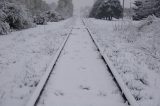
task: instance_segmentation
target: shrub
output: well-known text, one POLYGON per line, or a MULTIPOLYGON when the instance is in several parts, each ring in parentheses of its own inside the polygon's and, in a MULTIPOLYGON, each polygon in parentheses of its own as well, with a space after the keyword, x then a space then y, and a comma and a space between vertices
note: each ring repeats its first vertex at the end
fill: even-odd
POLYGON ((6 17, 6 15, 1 9, 0 11, 0 21, 5 21, 6 17))
POLYGON ((10 27, 8 23, 0 21, 0 35, 4 35, 9 33, 10 31, 10 27))
POLYGON ((34 17, 34 23, 36 23, 38 25, 46 25, 47 23, 47 21, 45 17, 40 15, 38 15, 34 17))
POLYGON ((33 24, 31 18, 30 18, 28 13, 26 9, 24 9, 26 8, 20 5, 18 5, 14 3, 6 3, 2 10, 6 15, 5 19, 5 23, 6 21, 10 26, 12 29, 21 30, 19 29, 24 29, 28 28, 33 27, 33 24))
POLYGON ((135 3, 134 11, 133 20, 141 20, 148 17, 150 15, 155 15, 156 17, 160 17, 160 0, 135 0, 135 1, 134 5, 135 3))
POLYGON ((61 20, 64 20, 64 18, 62 18, 62 17, 58 12, 54 11, 48 11, 43 14, 46 18, 48 23, 49 22, 57 22, 61 20))
POLYGON ((119 37, 123 39, 129 43, 131 43, 135 42, 140 35, 139 34, 138 28, 137 27, 134 22, 130 21, 132 20, 127 20, 125 21, 118 21, 114 24, 113 29, 115 31, 119 33, 121 33, 119 37))

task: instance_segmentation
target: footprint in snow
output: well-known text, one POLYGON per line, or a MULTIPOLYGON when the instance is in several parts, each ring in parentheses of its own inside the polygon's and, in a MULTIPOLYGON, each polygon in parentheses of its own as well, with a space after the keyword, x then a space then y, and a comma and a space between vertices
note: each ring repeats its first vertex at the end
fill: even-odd
POLYGON ((64 93, 62 91, 58 90, 53 93, 57 96, 64 96, 64 93))
POLYGON ((74 60, 76 58, 72 56, 72 57, 69 58, 72 60, 74 60))
POLYGON ((107 95, 107 94, 101 91, 98 91, 100 92, 96 95, 102 97, 106 97, 107 95))
POLYGON ((119 92, 119 89, 115 89, 117 90, 112 91, 112 94, 119 94, 120 90, 119 92))
POLYGON ((85 67, 81 67, 82 72, 83 71, 86 71, 87 68, 85 67))
POLYGON ((88 45, 88 42, 85 42, 83 43, 88 45))
POLYGON ((68 51, 66 50, 64 50, 62 54, 64 55, 68 54, 68 51))
POLYGON ((92 89, 88 86, 79 85, 81 86, 79 87, 80 89, 88 91, 92 89))

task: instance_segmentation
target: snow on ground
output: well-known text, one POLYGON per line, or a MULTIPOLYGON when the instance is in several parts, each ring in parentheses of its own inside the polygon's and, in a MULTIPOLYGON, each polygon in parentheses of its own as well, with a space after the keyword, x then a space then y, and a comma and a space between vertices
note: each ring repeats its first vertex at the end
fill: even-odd
POLYGON ((38 83, 40 79, 44 73, 49 63, 62 42, 66 36, 69 32, 74 21, 74 19, 69 19, 67 20, 55 23, 48 23, 48 25, 42 26, 38 26, 37 28, 33 28, 21 31, 14 32, 8 35, 2 36, 0 36, 0 106, 24 106, 28 100, 38 83))
POLYGON ((160 41, 159 35, 160 33, 160 22, 159 18, 152 23, 149 22, 151 21, 138 22, 126 21, 128 20, 122 21, 118 20, 109 22, 110 21, 91 19, 87 19, 85 20, 87 24, 87 25, 96 38, 96 39, 102 47, 104 51, 108 56, 110 60, 114 65, 133 95, 141 105, 142 106, 160 106, 160 52, 160 45, 159 47, 160 41))
POLYGON ((67 106, 126 106, 120 92, 115 83, 105 64, 101 58, 99 53, 96 48, 82 22, 80 19, 78 19, 70 37, 59 59, 47 85, 40 100, 38 104, 38 106, 54 106, 67 106))

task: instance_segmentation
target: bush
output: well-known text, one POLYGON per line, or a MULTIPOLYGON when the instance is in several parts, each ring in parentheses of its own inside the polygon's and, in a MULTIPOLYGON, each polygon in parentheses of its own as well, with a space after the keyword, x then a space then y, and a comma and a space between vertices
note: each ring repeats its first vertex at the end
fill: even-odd
POLYGON ((46 16, 47 22, 57 22, 61 20, 64 20, 64 18, 62 18, 62 16, 58 13, 55 11, 48 11, 44 13, 45 18, 46 16))
POLYGON ((48 23, 46 22, 57 22, 65 19, 63 18, 62 17, 58 12, 50 10, 50 11, 45 12, 42 14, 38 15, 34 17, 34 23, 38 24, 39 25, 44 25, 48 23))
POLYGON ((160 0, 136 0, 134 4, 135 4, 134 11, 133 20, 141 20, 148 17, 150 15, 155 15, 156 17, 160 17, 160 0))
POLYGON ((38 25, 46 25, 47 23, 47 21, 45 17, 40 15, 38 15, 34 17, 34 23, 36 23, 38 25))
POLYGON ((1 9, 0 11, 0 21, 5 21, 6 17, 6 15, 1 9))
POLYGON ((4 35, 9 33, 10 31, 10 27, 8 23, 0 21, 0 35, 4 35))
POLYGON ((28 13, 26 9, 23 7, 14 3, 6 3, 2 10, 6 15, 5 19, 5 23, 6 21, 10 26, 12 29, 21 30, 19 29, 24 29, 28 28, 33 27, 34 24, 32 22, 31 18, 30 18, 28 13))
POLYGON ((0 32, 1 36, 3 33, 3 35, 8 33, 9 31, 10 33, 10 29, 17 30, 25 29, 28 28, 33 27, 36 25, 32 23, 34 22, 33 21, 29 14, 28 10, 23 6, 19 4, 12 3, 5 1, 0 1, 0 32))

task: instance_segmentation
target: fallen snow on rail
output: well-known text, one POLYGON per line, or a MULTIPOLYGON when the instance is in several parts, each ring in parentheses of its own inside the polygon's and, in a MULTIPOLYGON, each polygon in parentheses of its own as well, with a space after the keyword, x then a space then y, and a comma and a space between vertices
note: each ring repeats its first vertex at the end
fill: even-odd
POLYGON ((113 79, 113 78, 109 72, 106 65, 101 58, 101 56, 91 39, 88 33, 80 19, 79 18, 76 22, 76 26, 74 26, 72 33, 72 34, 69 39, 63 50, 61 55, 57 62, 52 74, 38 104, 38 106, 91 106, 127 106, 129 105, 125 104, 120 92, 113 79))
POLYGON ((160 25, 158 20, 157 20, 150 25, 144 22, 138 23, 140 22, 133 22, 125 20, 126 21, 110 21, 91 19, 86 19, 86 21, 87 25, 93 34, 96 39, 96 40, 103 49, 104 54, 106 54, 111 62, 118 72, 122 78, 124 82, 130 90, 133 95, 138 102, 141 106, 159 106, 160 104, 160 70, 159 72, 160 66, 160 60, 159 56, 160 52, 159 45, 159 31, 160 25))
MULTIPOLYGON (((115 67, 109 59, 105 52, 104 51, 104 50, 100 45, 95 38, 95 35, 94 37, 91 31, 90 31, 88 27, 85 28, 88 30, 88 31, 93 41, 98 48, 100 52, 104 59, 104 60, 110 69, 110 70, 114 77, 121 90, 121 91, 124 95, 126 98, 129 105, 134 106, 139 106, 139 105, 134 97, 131 93, 130 91, 122 79, 120 75, 115 67)), ((85 23, 83 20, 84 24, 85 24, 85 23)))
POLYGON ((56 23, 49 23, 48 25, 42 26, 38 26, 37 28, 33 28, 21 31, 11 33, 11 34, 4 36, 0 36, 0 106, 23 106, 26 104, 42 76, 45 72, 52 58, 56 52, 66 36, 69 32, 71 28, 72 22, 75 20, 71 19, 68 19, 70 20, 63 21, 56 23))

